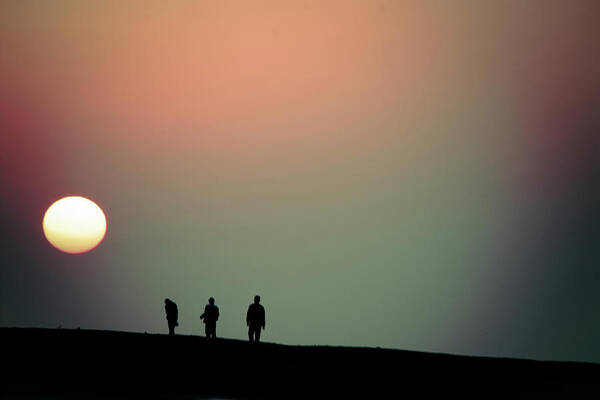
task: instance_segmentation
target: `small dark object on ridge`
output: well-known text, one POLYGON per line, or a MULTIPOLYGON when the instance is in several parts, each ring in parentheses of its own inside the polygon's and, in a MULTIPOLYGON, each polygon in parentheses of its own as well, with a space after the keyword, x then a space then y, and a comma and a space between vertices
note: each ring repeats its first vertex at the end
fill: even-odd
POLYGON ((219 308, 215 305, 215 301, 213 297, 209 297, 209 304, 205 305, 204 313, 200 317, 205 325, 205 333, 207 338, 216 338, 216 323, 219 317, 219 308))
POLYGON ((169 336, 174 336, 174 330, 177 325, 178 327, 178 309, 176 303, 168 298, 164 299, 165 307, 166 317, 168 324, 169 332, 169 336))
POLYGON ((246 321, 249 328, 248 334, 250 342, 260 342, 261 328, 265 330, 265 311, 264 307, 260 303, 260 296, 256 295, 254 298, 254 303, 250 305, 247 312, 247 316, 246 321))

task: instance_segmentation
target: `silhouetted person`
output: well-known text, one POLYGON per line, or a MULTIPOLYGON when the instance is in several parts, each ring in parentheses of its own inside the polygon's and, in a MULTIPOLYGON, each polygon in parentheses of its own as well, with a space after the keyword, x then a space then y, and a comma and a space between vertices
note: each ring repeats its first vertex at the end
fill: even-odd
POLYGON ((209 302, 205 307, 204 312, 200 317, 203 321, 205 325, 205 332, 207 338, 216 338, 216 323, 219 317, 219 308, 214 304, 215 302, 214 298, 210 297, 209 302))
POLYGON ((247 312, 247 316, 246 321, 249 328, 248 334, 250 341, 258 342, 260 341, 261 329, 265 329, 265 310, 263 306, 259 304, 260 300, 260 296, 256 295, 254 298, 254 303, 250 305, 247 312))
POLYGON ((174 331, 175 327, 178 326, 178 309, 176 303, 171 300, 167 298, 164 301, 165 305, 165 309, 168 325, 169 331, 169 335, 172 336, 175 334, 174 331))

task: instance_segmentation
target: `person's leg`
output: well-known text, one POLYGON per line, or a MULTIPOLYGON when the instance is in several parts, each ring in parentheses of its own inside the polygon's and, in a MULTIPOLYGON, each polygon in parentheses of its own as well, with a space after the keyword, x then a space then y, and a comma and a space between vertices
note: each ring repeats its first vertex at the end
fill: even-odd
POLYGON ((175 326, 174 323, 173 323, 169 321, 168 323, 169 331, 169 336, 174 336, 174 330, 175 326))
POLYGON ((261 332, 261 328, 260 326, 256 328, 255 333, 255 341, 258 342, 260 341, 261 332))
POLYGON ((249 338, 250 343, 251 342, 253 341, 253 329, 251 325, 249 328, 248 334, 249 338))

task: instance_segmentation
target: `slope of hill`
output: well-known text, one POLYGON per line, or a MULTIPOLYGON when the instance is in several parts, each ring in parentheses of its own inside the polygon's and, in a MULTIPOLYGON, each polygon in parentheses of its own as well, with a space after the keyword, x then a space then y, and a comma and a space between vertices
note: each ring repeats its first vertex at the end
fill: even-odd
POLYGON ((473 357, 373 348, 359 348, 320 346, 290 346, 268 343, 255 344, 237 340, 221 339, 211 340, 195 336, 181 336, 169 337, 165 335, 88 330, 0 328, 4 352, 3 392, 14 395, 44 395, 88 397, 138 396, 161 398, 197 398, 208 396, 231 398, 312 398, 353 396, 360 395, 371 399, 382 395, 397 397, 412 394, 488 398, 492 397, 513 398, 534 395, 560 394, 571 397, 600 389, 600 364, 538 361, 517 359, 473 357))

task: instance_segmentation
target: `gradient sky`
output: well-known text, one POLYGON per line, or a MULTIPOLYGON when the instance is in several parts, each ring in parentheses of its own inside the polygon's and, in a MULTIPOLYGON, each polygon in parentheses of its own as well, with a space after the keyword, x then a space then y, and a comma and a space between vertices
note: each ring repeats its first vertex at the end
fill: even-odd
POLYGON ((0 3, 0 230, 2 259, 0 274, 0 325, 167 332, 162 300, 168 296, 180 306, 180 334, 204 334, 198 316, 211 295, 222 310, 217 335, 245 339, 245 312, 254 295, 261 294, 268 315, 264 340, 289 344, 363 345, 452 353, 600 362, 600 189, 600 4, 596 1, 175 1, 39 1, 5 0, 0 3), (74 256, 57 251, 42 236, 42 218, 47 206, 65 195, 83 195, 97 202, 107 214, 108 230, 104 243, 89 253, 74 256))

